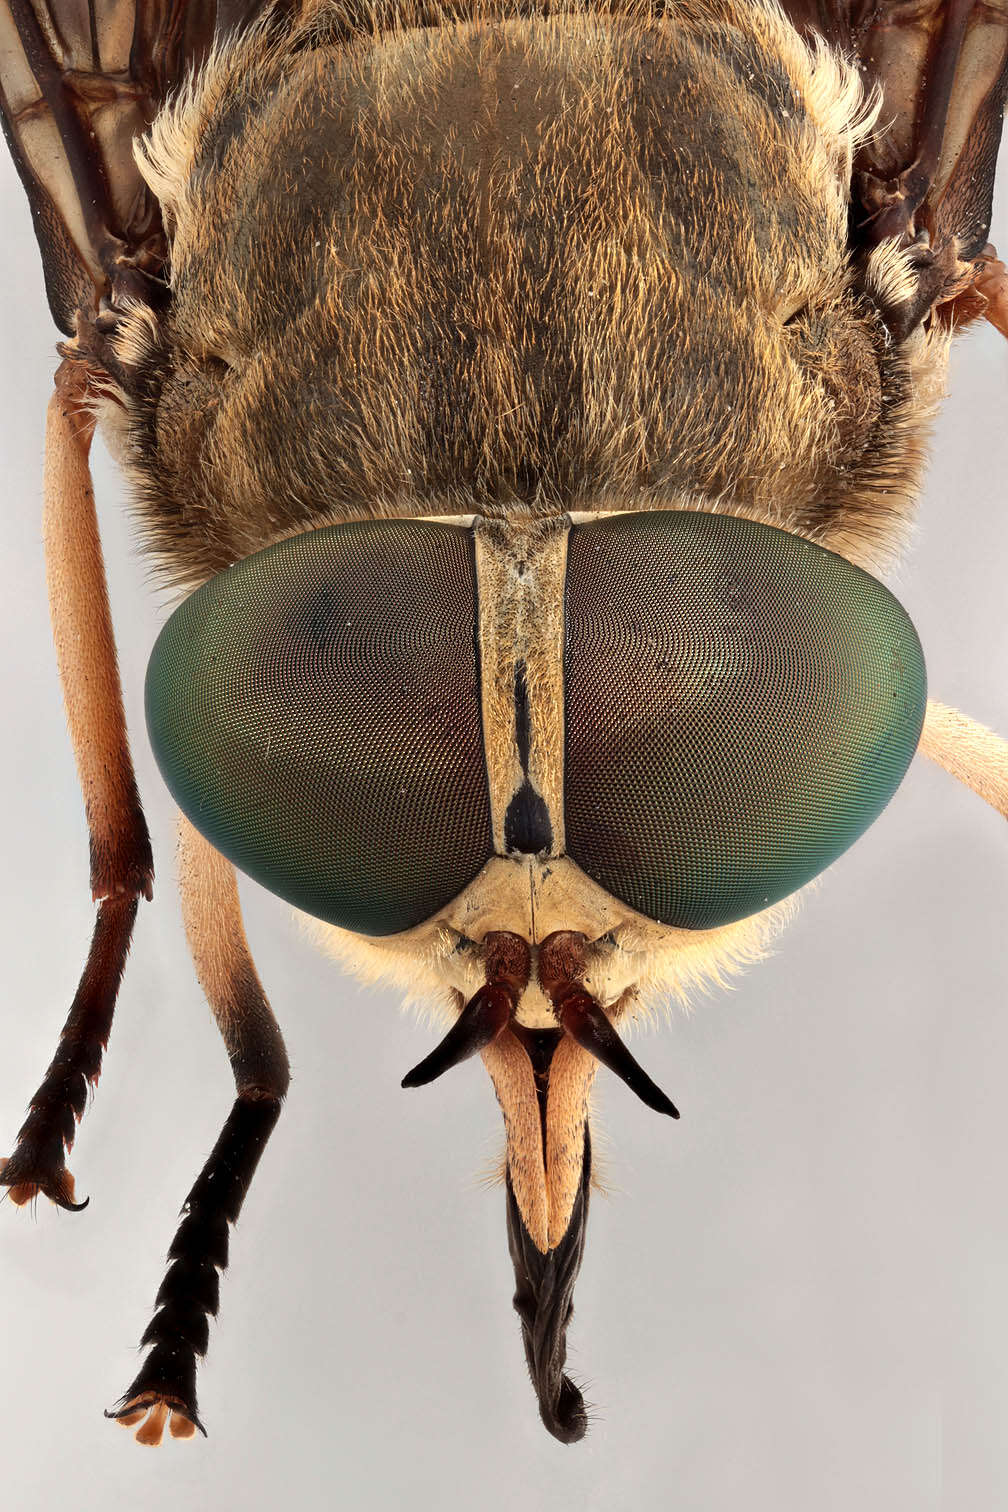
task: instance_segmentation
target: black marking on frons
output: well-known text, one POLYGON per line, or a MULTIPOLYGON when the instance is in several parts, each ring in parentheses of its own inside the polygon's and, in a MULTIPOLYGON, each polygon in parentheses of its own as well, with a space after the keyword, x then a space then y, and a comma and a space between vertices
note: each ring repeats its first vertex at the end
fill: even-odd
POLYGON ((505 850, 510 854, 526 854, 535 855, 550 849, 553 840, 552 829, 546 804, 527 778, 512 799, 505 814, 504 831, 505 850))
POLYGON ((535 854, 551 849, 553 838, 552 827, 546 802, 533 786, 529 777, 529 762, 531 739, 531 717, 524 659, 515 664, 514 690, 515 739, 519 761, 524 777, 521 787, 513 797, 506 812, 504 824, 505 849, 508 853, 535 854))
POLYGON ((531 734, 531 719, 526 674, 525 660, 518 660, 515 666, 514 685, 515 734, 520 765, 526 778, 528 774, 531 734))

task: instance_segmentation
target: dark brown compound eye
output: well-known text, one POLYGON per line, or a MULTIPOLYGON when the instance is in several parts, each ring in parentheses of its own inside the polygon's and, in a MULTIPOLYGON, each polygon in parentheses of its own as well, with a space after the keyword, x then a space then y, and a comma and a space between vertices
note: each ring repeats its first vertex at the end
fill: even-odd
POLYGON ((285 540, 236 564, 204 585, 178 608, 163 629, 151 656, 146 683, 147 720, 153 747, 169 789, 196 828, 241 869, 296 906, 328 922, 369 935, 396 933, 431 917, 473 879, 493 851, 482 725, 476 626, 477 604, 473 536, 466 528, 420 521, 373 521, 334 526, 285 540))
POLYGON ((794 891, 827 866, 873 822, 901 782, 919 741, 926 703, 926 677, 920 644, 907 614, 882 584, 841 557, 791 533, 731 516, 671 510, 616 516, 573 526, 569 540, 565 611, 565 816, 568 853, 606 891, 648 917, 679 927, 708 929, 752 914, 794 891))

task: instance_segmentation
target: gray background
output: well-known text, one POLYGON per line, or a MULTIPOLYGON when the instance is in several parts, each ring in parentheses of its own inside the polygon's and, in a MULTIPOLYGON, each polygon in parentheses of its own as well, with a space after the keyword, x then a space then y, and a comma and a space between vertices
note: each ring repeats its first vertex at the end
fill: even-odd
MULTIPOLYGON (((295 1083, 237 1230, 199 1396, 211 1437, 146 1451, 100 1414, 129 1383, 178 1209, 233 1100, 228 1065, 188 963, 173 885, 173 809, 147 749, 141 702, 145 664, 164 610, 132 541, 118 478, 99 455, 97 486, 136 766, 158 858, 157 901, 143 908, 102 1081, 71 1158, 86 1213, 0 1208, 0 1479, 10 1508, 223 1507, 424 1507, 654 1509, 968 1509, 1008 1505, 1008 1234, 1002 1166, 1008 1132, 1004 922, 1008 853, 1003 823, 973 795, 920 760, 876 827, 832 868, 771 961, 635 1046, 683 1111, 679 1125, 655 1118, 612 1078, 601 1077, 597 1114, 613 1194, 594 1203, 571 1340, 571 1364, 595 1408, 588 1441, 565 1449, 540 1428, 513 1315, 502 1196, 477 1184, 503 1145, 489 1079, 477 1061, 423 1092, 402 1093, 398 1080, 433 1041, 388 993, 363 993, 299 939, 285 906, 248 883, 243 888, 250 941, 290 1047, 295 1083)), ((0 748, 6 871, 0 925, 4 963, 0 1149, 9 1149, 67 1010, 92 929, 85 828, 49 638, 39 523, 42 429, 55 341, 20 185, 0 158, 5 339, 0 386, 4 496, 3 680, 7 735, 0 748)), ((934 693, 1008 734, 1005 603, 1008 346, 988 327, 959 341, 915 548, 894 586, 919 627, 934 693)), ((1002 195, 994 236, 1008 244, 1008 193, 1002 195)))

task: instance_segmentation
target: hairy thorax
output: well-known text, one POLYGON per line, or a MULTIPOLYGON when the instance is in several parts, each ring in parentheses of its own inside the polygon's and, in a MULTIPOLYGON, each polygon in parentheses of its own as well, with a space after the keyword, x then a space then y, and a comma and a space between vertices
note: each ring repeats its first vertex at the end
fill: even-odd
POLYGON ((156 334, 137 316, 120 337, 120 350, 146 377, 129 406, 128 455, 150 544, 170 580, 192 585, 278 537, 337 520, 374 516, 537 513, 679 506, 745 514, 816 538, 864 565, 880 567, 902 543, 948 343, 937 330, 892 348, 874 306, 872 282, 901 276, 892 256, 856 273, 846 261, 850 153, 870 122, 855 73, 826 49, 812 53, 775 10, 726 2, 651 21, 641 13, 494 17, 331 41, 331 9, 317 5, 282 47, 258 33, 226 49, 155 125, 144 168, 164 207, 173 251, 171 315, 156 334))

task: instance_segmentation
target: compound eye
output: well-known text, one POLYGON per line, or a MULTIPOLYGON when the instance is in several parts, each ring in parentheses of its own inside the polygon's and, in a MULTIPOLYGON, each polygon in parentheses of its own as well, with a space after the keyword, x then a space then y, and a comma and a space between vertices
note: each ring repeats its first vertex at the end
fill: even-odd
POLYGON ((803 885, 840 855, 877 817, 903 778, 919 740, 926 703, 925 667, 918 638, 905 611, 882 584, 843 558, 796 535, 731 516, 665 511, 613 517, 573 527, 569 541, 565 613, 565 818, 568 853, 603 888, 646 916, 682 928, 711 928, 754 914, 803 885))
POLYGON ((402 931, 432 916, 470 882, 493 852, 478 673, 475 564, 472 533, 465 528, 419 521, 375 521, 334 526, 285 540, 234 565, 198 589, 166 623, 151 655, 146 684, 147 722, 155 755, 174 798, 197 829, 242 870, 299 908, 336 925, 373 936, 402 931))

